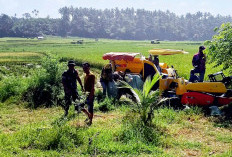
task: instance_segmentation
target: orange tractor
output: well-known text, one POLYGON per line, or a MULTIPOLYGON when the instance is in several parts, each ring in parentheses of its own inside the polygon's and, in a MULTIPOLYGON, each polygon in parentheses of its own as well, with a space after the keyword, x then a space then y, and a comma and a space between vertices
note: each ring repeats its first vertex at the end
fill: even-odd
MULTIPOLYGON (((160 75, 160 79, 158 83, 154 85, 154 90, 158 88, 160 90, 163 97, 174 98, 183 104, 187 105, 210 106, 219 106, 226 105, 232 103, 232 89, 227 89, 226 85, 231 84, 232 77, 225 77, 222 72, 214 74, 209 75, 210 82, 202 82, 192 83, 186 80, 182 77, 178 76, 176 71, 173 67, 169 67, 166 63, 153 64, 155 63, 148 59, 150 58, 146 58, 139 53, 117 52, 111 52, 103 55, 103 60, 110 60, 114 71, 121 71, 129 73, 135 75, 140 75, 142 80, 145 81, 148 76, 152 77, 156 74, 160 75), (220 80, 217 79, 218 76, 222 76, 220 80)), ((149 50, 150 56, 156 57, 160 55, 169 55, 182 54, 189 53, 181 50, 163 49, 153 49, 149 50)))

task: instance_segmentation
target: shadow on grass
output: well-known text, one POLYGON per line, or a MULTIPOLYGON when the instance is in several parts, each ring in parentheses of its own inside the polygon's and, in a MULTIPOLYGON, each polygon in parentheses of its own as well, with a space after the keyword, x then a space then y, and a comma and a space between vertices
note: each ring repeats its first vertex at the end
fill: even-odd
POLYGON ((221 109, 223 116, 218 117, 213 120, 214 124, 214 126, 219 127, 228 128, 232 128, 232 104, 222 107, 221 108, 221 109))

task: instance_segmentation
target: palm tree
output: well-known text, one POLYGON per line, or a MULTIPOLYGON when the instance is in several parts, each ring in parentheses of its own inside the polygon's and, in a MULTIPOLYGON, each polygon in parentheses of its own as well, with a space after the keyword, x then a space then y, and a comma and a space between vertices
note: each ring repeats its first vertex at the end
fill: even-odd
POLYGON ((152 81, 150 77, 147 77, 146 81, 144 82, 143 89, 141 90, 131 87, 128 83, 124 82, 120 82, 122 83, 122 86, 118 88, 127 88, 131 89, 132 92, 136 99, 136 103, 134 105, 133 103, 133 108, 132 112, 138 113, 140 117, 142 122, 147 126, 150 126, 154 115, 154 109, 158 107, 161 102, 165 101, 165 99, 160 99, 159 96, 159 91, 152 91, 151 89, 160 78, 160 77, 158 74, 154 75, 152 81))

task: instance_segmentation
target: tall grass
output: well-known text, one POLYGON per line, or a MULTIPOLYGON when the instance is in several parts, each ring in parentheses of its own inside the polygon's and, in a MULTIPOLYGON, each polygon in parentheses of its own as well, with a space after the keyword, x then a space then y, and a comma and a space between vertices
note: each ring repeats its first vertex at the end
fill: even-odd
POLYGON ((3 102, 4 102, 11 97, 20 96, 25 92, 28 86, 27 85, 27 80, 25 78, 13 76, 8 76, 10 77, 3 78, 0 82, 0 101, 3 102))
MULTIPOLYGON (((20 152, 22 148, 23 149, 32 149, 45 151, 54 150, 59 152, 60 151, 71 151, 74 149, 79 147, 84 142, 83 139, 84 139, 82 135, 83 133, 80 128, 78 129, 66 124, 67 120, 60 118, 55 121, 57 122, 52 125, 53 126, 39 128, 35 126, 33 127, 29 126, 22 129, 18 132, 14 134, 8 136, 3 134, 0 135, 0 148, 1 150, 5 150, 10 152, 14 152, 15 149, 15 153, 20 152)), ((6 152, 3 154, 7 154, 6 152)))
POLYGON ((138 143, 144 143, 149 146, 149 145, 158 146, 162 145, 161 138, 161 137, 164 133, 161 129, 152 124, 152 121, 154 117, 154 111, 162 100, 159 100, 159 93, 155 91, 151 92, 152 88, 159 79, 159 75, 154 75, 152 81, 150 77, 148 77, 145 82, 142 90, 134 89, 124 82, 122 82, 122 86, 130 89, 134 95, 136 97, 137 101, 133 106, 131 109, 124 118, 123 122, 122 129, 123 130, 120 136, 120 139, 124 142, 132 141, 130 139, 134 140, 138 143))
POLYGON ((28 88, 24 95, 25 100, 28 102, 30 107, 36 108, 43 105, 47 106, 47 107, 61 102, 61 101, 63 94, 61 82, 61 77, 62 73, 64 70, 63 66, 60 62, 59 64, 59 59, 53 56, 49 55, 45 57, 44 57, 42 61, 41 68, 34 72, 29 81, 28 88))

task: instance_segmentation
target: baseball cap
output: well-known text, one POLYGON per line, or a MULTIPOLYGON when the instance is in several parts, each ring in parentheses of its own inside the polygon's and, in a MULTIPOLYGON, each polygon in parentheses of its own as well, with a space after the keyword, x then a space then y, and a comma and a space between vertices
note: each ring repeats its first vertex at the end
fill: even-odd
POLYGON ((83 67, 87 66, 85 67, 90 67, 90 64, 88 62, 84 62, 82 65, 83 67))
POLYGON ((205 50, 205 47, 204 46, 200 46, 199 49, 200 50, 205 50))
POLYGON ((74 61, 73 60, 69 60, 71 61, 68 61, 68 66, 71 65, 75 66, 76 65, 74 61))

